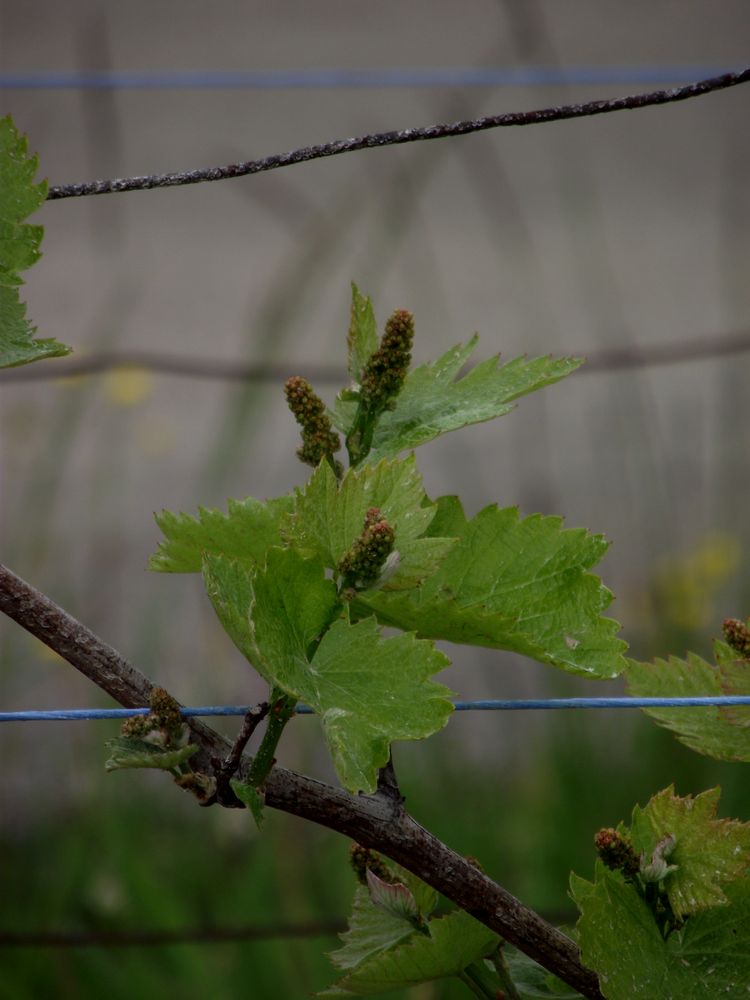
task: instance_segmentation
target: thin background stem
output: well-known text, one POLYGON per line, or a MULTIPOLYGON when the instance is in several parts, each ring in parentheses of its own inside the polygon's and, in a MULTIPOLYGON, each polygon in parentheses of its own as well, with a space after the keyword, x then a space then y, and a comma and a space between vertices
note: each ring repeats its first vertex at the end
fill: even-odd
MULTIPOLYGON (((269 363, 255 363, 207 358, 188 358, 183 356, 143 350, 125 350, 116 352, 93 353, 82 358, 51 359, 42 365, 27 365, 0 371, 0 381, 8 384, 58 379, 99 374, 113 369, 134 367, 169 376, 236 381, 282 383, 292 372, 302 374, 315 384, 344 384, 347 380, 346 370, 337 366, 294 361, 269 363)), ((733 356, 750 351, 750 330, 719 334, 708 333, 688 340, 640 346, 633 345, 580 352, 570 351, 573 356, 585 356, 586 362, 577 374, 600 373, 675 364, 733 356)))

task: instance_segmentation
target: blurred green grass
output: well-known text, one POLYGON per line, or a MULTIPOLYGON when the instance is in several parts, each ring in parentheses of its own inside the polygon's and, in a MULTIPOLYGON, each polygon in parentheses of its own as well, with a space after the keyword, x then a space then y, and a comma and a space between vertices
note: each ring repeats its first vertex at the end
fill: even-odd
MULTIPOLYGON (((14 837, 2 834, 3 931, 153 931, 335 921, 346 916, 354 887, 343 837, 272 811, 262 833, 256 833, 247 813, 198 808, 160 776, 120 774, 100 777, 87 799, 14 837)), ((695 793, 719 783, 723 786, 722 815, 750 817, 750 794, 742 765, 722 764, 693 754, 642 716, 621 711, 606 713, 547 713, 544 736, 521 748, 527 767, 507 767, 502 759, 478 764, 460 752, 462 726, 472 726, 470 717, 458 717, 427 747, 398 745, 396 759, 409 810, 457 851, 477 856, 494 878, 556 923, 570 923, 576 915, 566 895, 569 871, 589 876, 593 865, 592 835, 598 828, 628 818, 633 805, 674 781, 680 794, 695 793)), ((336 937, 330 933, 311 938, 117 948, 3 948, 0 997, 18 1000, 46 997, 125 1000, 173 995, 190 1000, 209 996, 216 999, 306 997, 336 979, 324 953, 336 947, 336 937)), ((451 1000, 466 995, 462 984, 450 981, 391 996, 411 1000, 451 1000)), ((97 767, 89 752, 80 766, 97 767)), ((501 728, 505 713, 496 713, 494 723, 501 728)))

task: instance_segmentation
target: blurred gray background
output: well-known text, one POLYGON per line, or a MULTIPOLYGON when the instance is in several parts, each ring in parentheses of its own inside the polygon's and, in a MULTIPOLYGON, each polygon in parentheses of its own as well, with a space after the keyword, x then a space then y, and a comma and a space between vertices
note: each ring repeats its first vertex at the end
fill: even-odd
MULTIPOLYGON (((44 258, 29 273, 24 295, 39 333, 72 344, 77 356, 131 350, 166 352, 192 359, 280 363, 290 375, 322 362, 343 365, 351 280, 372 296, 381 324, 395 307, 415 312, 419 363, 480 331, 478 355, 574 354, 717 338, 750 329, 750 131, 747 127, 750 91, 747 86, 671 106, 353 154, 243 179, 179 188, 47 203, 32 221, 45 225, 44 258)), ((540 86, 104 90, 4 89, 1 102, 40 156, 40 174, 54 184, 223 164, 341 137, 657 89, 668 75, 741 68, 747 61, 750 9, 746 3, 514 0, 459 3, 197 3, 190 0, 111 4, 1 1, 1 72, 597 67, 654 69, 654 82, 540 86)), ((186 703, 250 702, 264 693, 216 624, 198 579, 147 574, 145 565, 159 538, 152 511, 225 505, 227 497, 278 495, 305 481, 294 453, 299 438, 279 385, 174 377, 132 368, 84 378, 0 381, 0 559, 54 598, 186 703)), ((613 543, 601 573, 618 598, 611 610, 640 656, 707 647, 723 614, 745 615, 746 473, 750 416, 746 402, 748 355, 577 375, 526 400, 502 421, 450 435, 418 454, 428 493, 460 492, 470 513, 491 502, 566 516, 567 524, 605 533, 613 543)), ((29 770, 52 769, 51 799, 90 794, 102 778, 97 763, 102 731, 90 725, 6 726, 0 735, 4 758, 28 762, 3 773, 4 814, 16 823, 51 804, 25 794, 29 770)), ((92 686, 8 621, 0 622, 0 681, 5 709, 67 707, 105 703, 92 686)), ((516 657, 485 651, 464 655, 446 679, 462 697, 605 690, 573 681, 516 657)), ((543 740, 547 720, 455 719, 450 738, 486 755, 517 759, 519 727, 543 740)), ((283 760, 327 774, 316 739, 283 760)), ((325 383, 319 390, 331 401, 338 387, 325 383)), ((65 359, 44 364, 64 372, 65 359)))

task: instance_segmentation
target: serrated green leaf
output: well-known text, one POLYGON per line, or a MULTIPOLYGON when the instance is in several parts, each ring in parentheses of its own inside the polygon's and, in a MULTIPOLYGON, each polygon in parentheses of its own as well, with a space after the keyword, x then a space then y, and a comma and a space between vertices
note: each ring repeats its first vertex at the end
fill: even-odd
POLYGON ((168 749, 144 740, 126 737, 106 741, 105 745, 111 754, 105 764, 105 771, 111 771, 121 769, 151 768, 171 770, 181 765, 197 752, 198 746, 190 744, 176 749, 168 749))
POLYGON ((352 297, 350 325, 347 337, 348 353, 348 369, 349 375, 353 382, 359 382, 362 370, 371 355, 379 347, 379 340, 371 298, 362 295, 356 285, 352 282, 352 297))
POLYGON ((703 911, 690 918, 684 928, 669 937, 667 942, 673 963, 676 959, 692 972, 695 992, 688 997, 704 998, 708 996, 743 996, 750 993, 750 880, 743 879, 726 886, 727 905, 703 911))
MULTIPOLYGON (((737 654, 727 647, 732 656, 722 656, 721 647, 725 644, 715 643, 715 650, 720 678, 722 693, 728 696, 742 696, 747 697, 750 693, 750 661, 746 659, 737 659, 737 654)), ((747 730, 750 725, 750 705, 719 706, 720 717, 732 726, 747 730)))
POLYGON ((435 513, 431 506, 420 506, 425 496, 421 478, 412 455, 404 461, 384 462, 358 470, 347 470, 342 480, 338 481, 327 463, 321 463, 303 489, 296 492, 293 514, 283 522, 282 531, 289 541, 302 548, 307 548, 319 554, 328 568, 335 568, 342 557, 362 531, 365 514, 373 506, 378 507, 397 532, 399 542, 416 539, 425 532, 435 513))
MULTIPOLYGON (((684 660, 674 657, 649 663, 627 660, 626 671, 629 694, 639 697, 706 697, 735 692, 738 681, 720 650, 721 665, 717 667, 690 652, 684 660)), ((660 724, 673 731, 681 742, 699 753, 722 760, 750 761, 750 729, 734 724, 735 716, 716 706, 703 707, 657 708, 643 710, 660 724)))
POLYGON ((709 909, 690 917, 681 930, 672 932, 664 941, 648 907, 632 886, 626 884, 620 876, 599 866, 595 884, 571 875, 571 894, 582 913, 577 925, 584 964, 598 973, 602 992, 608 1000, 703 1000, 707 997, 744 997, 750 987, 750 881, 743 879, 728 885, 726 891, 728 905, 709 909))
POLYGON ((392 741, 422 739, 436 732, 445 725, 453 709, 449 689, 428 679, 450 664, 448 659, 430 644, 407 633, 382 640, 375 618, 367 618, 353 625, 339 619, 326 633, 312 661, 312 670, 299 678, 299 697, 320 715, 339 778, 349 791, 373 792, 376 787, 377 771, 387 763, 392 741))
POLYGON ((606 870, 598 870, 596 882, 592 884, 573 874, 570 881, 571 895, 581 913, 577 928, 583 963, 598 974, 602 993, 609 1000, 630 1000, 635 997, 644 1000, 686 1000, 694 985, 689 971, 671 958, 651 911, 639 894, 618 875, 606 870))
POLYGON ((466 532, 467 522, 459 497, 453 495, 439 497, 435 500, 434 505, 436 512, 425 533, 429 536, 460 538, 466 532))
POLYGON ((254 597, 250 610, 252 636, 256 654, 255 665, 274 686, 306 702, 304 694, 310 685, 306 682, 313 672, 310 661, 313 647, 340 606, 334 582, 325 578, 323 564, 317 556, 307 558, 296 550, 273 548, 268 553, 266 567, 257 571, 252 585, 254 597))
POLYGON ((634 807, 630 833, 635 851, 650 856, 659 841, 670 833, 676 840, 668 862, 677 868, 664 878, 664 887, 675 915, 680 918, 706 908, 724 904, 727 900, 722 885, 739 878, 744 874, 750 861, 750 825, 733 820, 715 818, 721 789, 712 789, 694 797, 677 797, 672 786, 652 797, 645 808, 634 807))
POLYGON ((253 586, 254 570, 248 564, 219 555, 206 553, 203 559, 203 578, 206 591, 222 626, 239 650, 268 682, 272 683, 263 670, 260 661, 256 662, 256 649, 250 621, 250 609, 254 596, 253 586))
MULTIPOLYGON (((405 920, 400 916, 389 913, 374 905, 369 890, 362 885, 356 890, 347 931, 340 936, 344 946, 329 955, 333 964, 340 969, 349 969, 358 965, 366 958, 388 947, 412 933, 415 928, 414 923, 405 920)), ((409 889, 416 903, 419 915, 426 920, 437 906, 438 897, 436 891, 410 872, 388 859, 381 858, 393 877, 409 889)))
POLYGON ((199 508, 198 518, 164 510, 154 516, 165 537, 150 560, 149 569, 159 572, 201 572, 203 553, 220 554, 253 565, 262 562, 269 547, 273 545, 280 545, 279 522, 282 516, 293 508, 293 497, 289 495, 265 501, 248 498, 242 501, 229 500, 227 514, 215 509, 199 508))
POLYGON ((714 658, 718 666, 724 663, 731 662, 737 659, 738 653, 727 643, 721 640, 714 640, 713 645, 714 658))
POLYGON ((340 935, 344 946, 329 955, 332 962, 338 969, 346 970, 354 968, 371 956, 393 945, 414 932, 414 927, 402 919, 374 906, 367 889, 361 886, 356 889, 348 930, 340 935))
POLYGON ((435 570, 455 542, 449 538, 423 537, 437 509, 425 501, 424 488, 413 457, 402 461, 384 462, 357 470, 349 469, 339 483, 327 463, 321 463, 303 490, 297 491, 293 513, 282 521, 282 533, 290 543, 318 554, 327 568, 334 569, 362 531, 366 511, 377 506, 396 532, 395 547, 400 557, 398 571, 383 585, 383 591, 410 589, 435 570))
POLYGON ((322 563, 318 557, 307 558, 298 551, 269 548, 266 565, 261 571, 252 569, 248 564, 218 555, 204 554, 203 574, 206 590, 222 625, 236 646, 270 685, 298 697, 297 680, 300 673, 309 670, 308 649, 329 622, 339 602, 335 585, 325 577, 322 563))
POLYGON ((23 283, 20 273, 35 263, 41 256, 40 248, 43 231, 42 226, 25 224, 23 220, 40 207, 47 197, 47 182, 33 184, 38 165, 38 158, 27 154, 27 140, 17 130, 10 116, 0 118, 0 368, 12 367, 51 357, 65 356, 72 351, 69 347, 53 339, 33 339, 37 329, 31 325, 26 317, 26 307, 19 297, 18 286, 23 283))
POLYGON ((498 936, 465 912, 459 910, 429 922, 430 937, 416 931, 405 940, 366 959, 336 984, 318 996, 326 997, 366 996, 414 986, 426 982, 458 975, 475 961, 492 952, 499 941, 498 936))
POLYGON ((321 558, 292 549, 270 548, 265 568, 255 570, 220 556, 204 556, 204 577, 208 594, 225 629, 241 651, 268 682, 310 706, 320 716, 340 780, 351 791, 375 791, 377 771, 387 763, 391 741, 403 739, 421 739, 441 729, 453 708, 447 688, 428 680, 450 662, 430 644, 406 634, 382 641, 373 617, 353 625, 338 619, 316 644, 340 607, 334 583, 326 578, 321 558))
MULTIPOLYGON (((361 595, 353 605, 355 613, 374 611, 380 623, 416 631, 420 636, 511 650, 578 674, 598 678, 612 678, 624 668, 624 643, 616 637, 617 623, 600 615, 610 603, 612 595, 589 570, 602 556, 608 546, 604 539, 580 529, 563 529, 561 518, 533 515, 521 520, 516 508, 487 507, 466 524, 463 534, 436 571, 415 590, 402 593, 369 592, 361 595)), ((453 529, 459 528, 458 509, 451 503, 450 524, 453 529)))
MULTIPOLYGON (((514 408, 514 401, 524 395, 560 380, 582 364, 582 359, 542 357, 530 360, 522 356, 500 366, 498 355, 479 363, 461 378, 456 378, 475 349, 479 339, 476 334, 467 344, 454 347, 433 363, 423 365, 409 373, 398 396, 395 409, 382 414, 375 429, 371 450, 366 459, 368 464, 396 456, 402 451, 415 448, 442 434, 503 415, 514 408)), ((345 433, 350 429, 352 413, 351 404, 337 405, 332 415, 335 425, 345 433)))

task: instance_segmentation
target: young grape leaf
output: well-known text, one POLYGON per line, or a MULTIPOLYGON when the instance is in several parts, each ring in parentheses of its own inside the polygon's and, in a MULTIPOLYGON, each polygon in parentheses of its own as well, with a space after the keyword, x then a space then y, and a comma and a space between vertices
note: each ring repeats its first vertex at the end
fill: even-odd
POLYGON ((372 871, 367 869, 366 876, 367 884, 371 900, 374 906, 394 916, 415 926, 420 917, 418 905, 413 893, 404 883, 385 881, 372 871))
POLYGON ((35 329, 26 318, 26 306, 20 299, 18 288, 23 282, 19 274, 35 263, 41 256, 40 246, 43 233, 42 226, 25 224, 23 220, 40 207, 46 199, 47 183, 33 184, 38 165, 38 157, 28 156, 26 139, 17 130, 10 116, 0 118, 0 368, 17 366, 46 358, 63 356, 72 352, 69 347, 53 339, 34 339, 35 329))
POLYGON ((438 895, 436 891, 415 875, 393 862, 389 860, 386 865, 397 881, 402 883, 408 887, 415 899, 421 916, 427 918, 435 909, 438 903, 438 895))
POLYGON ((372 303, 370 298, 362 295, 356 285, 352 282, 352 298, 350 326, 347 337, 348 353, 348 370, 351 380, 355 383, 359 382, 362 370, 370 357, 377 349, 379 345, 379 341, 372 303))
POLYGON ((264 808, 264 794, 261 790, 250 785, 244 781, 237 779, 231 779, 230 784, 232 790, 239 800, 245 804, 251 813, 258 829, 261 829, 265 821, 264 808))
POLYGON ((343 946, 328 956, 336 967, 343 970, 354 968, 367 959, 412 934, 415 929, 413 924, 384 910, 373 905, 368 890, 361 885, 356 891, 347 931, 340 935, 343 946))
POLYGON ((667 943, 672 945, 671 953, 692 972, 699 983, 705 984, 705 989, 701 992, 696 983, 693 988, 695 997, 718 996, 738 996, 750 993, 750 879, 744 878, 726 886, 727 905, 702 911, 689 919, 681 930, 670 936, 667 943))
MULTIPOLYGON (((413 932, 416 927, 412 921, 385 911, 373 903, 371 892, 361 885, 356 891, 347 931, 340 936, 344 946, 329 955, 333 964, 340 969, 353 968, 369 956, 390 946, 413 932)), ((407 887, 416 903, 419 915, 426 920, 437 906, 438 899, 436 891, 416 876, 396 864, 381 857, 380 861, 395 881, 407 887)))
POLYGON ((667 835, 675 837, 675 845, 668 862, 677 868, 664 878, 664 887, 675 915, 680 918, 706 908, 725 904, 726 896, 720 884, 736 880, 744 874, 750 861, 750 824, 728 819, 715 820, 720 794, 719 787, 694 797, 677 797, 672 786, 652 797, 645 808, 634 807, 630 835, 635 851, 650 857, 657 844, 667 835))
POLYGON ((336 586, 325 575, 322 563, 318 557, 307 558, 293 549, 271 548, 268 553, 266 566, 256 572, 252 582, 253 600, 250 609, 251 632, 255 653, 254 664, 282 690, 307 702, 304 692, 314 671, 310 662, 317 641, 340 609, 336 586))
POLYGON ((407 938, 365 958, 337 983, 318 995, 324 997, 366 996, 418 985, 422 983, 458 975, 471 964, 496 948, 499 940, 498 936, 465 912, 458 910, 429 922, 429 936, 415 931, 407 938))
POLYGON ((203 578, 205 589, 223 628, 240 651, 265 679, 272 683, 263 670, 261 664, 255 661, 255 649, 250 621, 250 609, 254 596, 253 587, 254 569, 246 563, 221 555, 206 553, 203 558, 203 578))
POLYGON ((374 617, 352 624, 340 620, 326 633, 312 661, 312 671, 300 677, 299 696, 321 716, 326 737, 340 780, 349 791, 375 792, 377 771, 387 763, 392 741, 423 739, 444 727, 453 709, 448 688, 430 681, 430 677, 449 665, 449 660, 429 643, 406 634, 382 640, 374 617))
MULTIPOLYGON (((413 591, 391 593, 371 591, 361 594, 352 606, 355 614, 374 612, 380 623, 414 631, 424 637, 512 650, 577 674, 598 678, 612 678, 624 668, 624 643, 616 637, 617 623, 600 615, 611 601, 612 595, 589 570, 603 555, 607 547, 605 539, 579 529, 563 529, 561 518, 535 515, 520 520, 517 509, 490 506, 466 523, 459 542, 450 550, 436 572, 413 591)), ((461 528, 456 502, 451 498, 450 504, 439 500, 451 531, 461 528)))
POLYGON ((598 973, 602 994, 609 1000, 703 1000, 708 996, 744 996, 750 988, 750 880, 744 878, 726 886, 727 906, 709 908, 688 918, 683 927, 663 938, 648 906, 632 886, 627 884, 619 873, 612 872, 598 864, 595 883, 571 875, 571 895, 582 913, 577 926, 584 964, 598 973))
POLYGON ((724 641, 716 638, 713 643, 713 649, 715 661, 719 665, 734 662, 740 654, 724 641))
POLYGON ((452 710, 448 689, 428 679, 448 665, 448 659, 430 644, 406 634, 383 640, 373 617, 352 625, 340 619, 325 631, 340 607, 334 583, 327 579, 319 556, 308 557, 293 549, 270 548, 265 567, 254 571, 239 562, 213 555, 204 556, 204 574, 207 590, 219 617, 233 641, 268 682, 311 706, 320 717, 339 777, 349 791, 375 791, 378 769, 386 765, 392 740, 425 738, 444 726, 452 710))
POLYGON ((511 948, 506 944, 502 949, 514 985, 521 1000, 583 1000, 580 994, 523 953, 511 948))
MULTIPOLYGON (((668 660, 657 659, 652 664, 627 659, 626 672, 629 694, 639 697, 693 697, 748 693, 747 669, 740 660, 735 670, 727 656, 723 643, 717 643, 716 647, 718 666, 712 665, 693 653, 688 653, 686 660, 671 656, 668 660)), ((704 707, 652 708, 643 710, 661 725, 673 731, 681 742, 701 754, 723 760, 750 761, 750 730, 745 726, 734 724, 740 714, 730 713, 715 706, 704 707)))
POLYGON ((191 744, 182 747, 169 749, 144 740, 128 737, 120 737, 105 742, 105 746, 111 751, 109 759, 105 762, 105 771, 111 771, 121 769, 152 768, 167 770, 172 770, 186 761, 197 752, 199 746, 191 744))
POLYGON ((267 554, 267 564, 261 571, 255 570, 246 563, 209 553, 204 555, 203 573, 206 590, 223 627, 237 647, 267 682, 299 698, 297 676, 310 670, 308 650, 336 612, 338 601, 335 585, 325 578, 322 562, 316 557, 306 558, 298 552, 271 547, 267 554))
MULTIPOLYGON (((729 696, 750 696, 750 660, 744 659, 737 659, 737 653, 727 647, 728 655, 724 655, 723 660, 721 647, 726 644, 716 642, 715 647, 721 680, 722 694, 729 696)), ((723 719, 735 727, 743 728, 747 731, 750 726, 750 704, 720 706, 719 710, 723 719)))
POLYGON ((282 521, 281 531, 288 542, 318 554, 328 569, 334 569, 362 532, 366 511, 377 506, 396 532, 395 546, 400 558, 397 572, 382 586, 386 590, 410 589, 435 570, 454 543, 450 538, 423 537, 437 509, 426 500, 422 483, 413 455, 403 461, 385 462, 357 470, 349 469, 339 484, 328 463, 321 463, 303 490, 297 491, 293 513, 282 521))
MULTIPOLYGON (((372 448, 366 459, 368 464, 396 456, 402 451, 415 448, 442 434, 503 415, 514 408, 513 401, 524 395, 560 380, 582 365, 582 359, 542 357, 530 360, 522 356, 500 366, 498 355, 480 363, 458 380, 457 376, 472 354, 478 342, 478 336, 474 335, 468 343, 452 348, 434 363, 423 365, 409 373, 397 398, 395 409, 384 413, 380 418, 374 432, 372 448)), ((355 409, 350 402, 340 400, 330 415, 338 429, 346 434, 350 431, 355 409)))
POLYGON ((268 548, 273 545, 280 545, 279 523, 281 516, 292 508, 294 498, 290 495, 262 502, 251 498, 241 501, 229 500, 227 515, 216 509, 199 508, 198 518, 164 510, 154 516, 165 537, 148 563, 152 571, 180 573, 201 572, 203 553, 223 554, 251 565, 261 562, 268 548))
MULTIPOLYGON (((433 502, 436 512, 425 533, 427 536, 459 538, 465 533, 467 522, 460 500, 456 495, 439 497, 433 502)), ((431 501, 427 498, 422 502, 426 505, 430 505, 431 501)))

